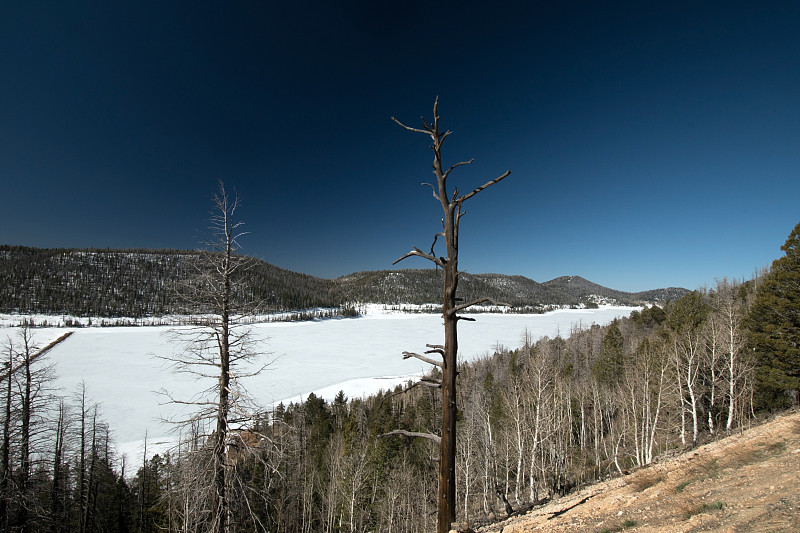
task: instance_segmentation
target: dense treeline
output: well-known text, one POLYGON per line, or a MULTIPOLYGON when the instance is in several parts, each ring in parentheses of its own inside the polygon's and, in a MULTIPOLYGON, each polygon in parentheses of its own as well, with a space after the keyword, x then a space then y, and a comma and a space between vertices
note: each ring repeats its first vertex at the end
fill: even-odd
MULTIPOLYGON (((743 284, 724 280, 711 289, 694 292, 665 305, 646 307, 608 325, 571 332, 570 337, 535 340, 522 331, 519 347, 498 347, 494 353, 460 366, 457 494, 460 518, 476 523, 523 509, 588 482, 656 461, 661 457, 746 427, 758 413, 797 405, 800 376, 800 223, 784 245, 785 256, 774 262, 769 273, 743 284)), ((228 443, 227 460, 231 471, 231 531, 332 532, 419 532, 431 530, 435 519, 436 451, 432 441, 414 436, 433 433, 440 425, 441 397, 433 387, 410 383, 406 387, 361 399, 347 399, 341 393, 331 403, 312 394, 303 403, 280 406, 237 431, 228 443)), ((4 531, 204 531, 208 526, 206 485, 213 433, 194 427, 175 450, 132 467, 115 459, 107 428, 84 390, 70 398, 58 398, 48 388, 47 363, 25 328, 2 346, 7 369, 2 380, 4 401, 1 500, 4 531)))
MULTIPOLYGON (((94 250, 42 249, 12 246, 0 246, 0 312, 98 317, 138 317, 201 313, 203 309, 186 308, 178 296, 181 284, 195 273, 202 254, 198 251, 150 250, 94 250)), ((241 300, 261 302, 259 311, 264 313, 337 306, 339 300, 331 281, 284 270, 254 259, 242 274, 247 277, 247 293, 237 295, 241 300)))
MULTIPOLYGON (((111 318, 121 317, 136 318, 203 312, 200 308, 188 308, 177 304, 181 284, 191 277, 202 254, 198 251, 154 250, 101 250, 45 249, 0 245, 0 312, 9 313, 111 318)), ((429 304, 441 300, 441 270, 408 270, 361 272, 333 280, 323 279, 282 269, 254 258, 242 273, 248 292, 236 296, 242 300, 259 302, 258 313, 294 311, 322 308, 353 308, 357 302, 381 303, 387 305, 410 304, 429 304)), ((628 293, 605 288, 577 277, 563 277, 541 284, 524 277, 493 274, 462 274, 460 289, 462 297, 471 300, 486 296, 515 306, 515 311, 542 311, 554 306, 590 305, 599 301, 633 304, 660 302, 679 297, 688 292, 683 289, 662 289, 640 293, 628 293)))

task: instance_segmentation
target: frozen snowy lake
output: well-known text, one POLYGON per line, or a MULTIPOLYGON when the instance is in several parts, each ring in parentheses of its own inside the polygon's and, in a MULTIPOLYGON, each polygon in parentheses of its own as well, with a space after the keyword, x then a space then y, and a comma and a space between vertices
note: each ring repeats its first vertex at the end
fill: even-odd
MULTIPOLYGON (((357 397, 393 387, 426 370, 427 365, 415 359, 402 360, 402 351, 424 351, 426 343, 441 344, 443 340, 442 316, 430 314, 381 313, 373 311, 362 317, 287 323, 283 322, 252 325, 252 332, 259 340, 260 363, 269 365, 260 375, 247 379, 243 384, 261 406, 268 407, 282 401, 299 400, 312 391, 330 400, 341 389, 349 397, 357 397)), ((165 389, 180 399, 188 399, 210 384, 171 370, 162 357, 177 353, 180 348, 170 340, 168 327, 134 327, 81 328, 46 356, 55 369, 57 386, 65 396, 76 392, 81 382, 85 382, 89 400, 100 403, 100 416, 110 423, 115 444, 120 452, 134 454, 147 433, 149 443, 173 441, 175 437, 169 433, 172 426, 162 420, 181 415, 178 409, 157 392, 165 389)), ((587 328, 593 324, 605 325, 615 318, 629 315, 634 307, 603 306, 598 309, 574 309, 553 311, 545 314, 477 314, 475 322, 462 321, 459 325, 460 360, 469 360, 490 352, 499 344, 511 348, 518 347, 526 329, 535 340, 543 336, 568 336, 573 327, 587 328)), ((41 347, 64 333, 66 328, 34 329, 35 339, 41 347)), ((0 326, 0 342, 15 334, 12 328, 0 326)))

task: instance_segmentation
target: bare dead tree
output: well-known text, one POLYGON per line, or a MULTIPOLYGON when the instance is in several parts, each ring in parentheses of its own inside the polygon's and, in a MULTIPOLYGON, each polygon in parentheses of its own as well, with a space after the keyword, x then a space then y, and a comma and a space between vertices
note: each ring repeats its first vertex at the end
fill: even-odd
POLYGON ((438 96, 434 104, 432 125, 422 118, 422 128, 408 127, 392 116, 393 121, 408 131, 429 136, 432 141, 431 147, 434 153, 433 172, 436 178, 436 184, 424 183, 432 189, 434 198, 440 202, 443 212, 442 231, 435 234, 429 253, 416 247, 397 260, 395 264, 409 257, 420 257, 426 259, 442 269, 444 273, 443 294, 443 312, 445 336, 444 345, 428 344, 429 349, 422 354, 404 352, 404 358, 415 358, 440 368, 442 373, 441 386, 443 402, 443 410, 441 436, 427 436, 435 441, 439 438, 439 481, 437 501, 437 533, 447 533, 456 518, 456 484, 455 480, 456 466, 456 421, 457 413, 456 398, 457 356, 458 346, 457 325, 459 320, 474 320, 457 314, 472 306, 486 302, 503 306, 487 297, 464 303, 456 295, 459 278, 458 264, 459 230, 460 219, 467 213, 463 209, 464 202, 508 176, 510 170, 463 195, 454 187, 451 193, 448 189, 447 181, 452 171, 459 167, 470 164, 472 160, 455 163, 445 170, 442 164, 442 145, 452 131, 439 131, 438 96), (435 248, 439 238, 445 239, 446 256, 437 256, 435 248), (442 360, 427 356, 438 353, 442 360))
POLYGON ((2 463, 0 475, 0 518, 2 531, 8 531, 10 522, 9 517, 9 509, 11 478, 12 474, 10 449, 11 441, 12 394, 13 390, 12 385, 12 370, 14 366, 14 347, 13 342, 9 337, 7 347, 8 359, 4 364, 5 371, 3 378, 7 380, 5 387, 5 403, 3 427, 2 463))
POLYGON ((180 299, 187 309, 202 309, 205 313, 194 318, 194 326, 172 330, 173 340, 182 346, 181 353, 164 358, 178 371, 212 384, 191 399, 179 399, 165 392, 171 403, 187 406, 195 411, 185 418, 173 421, 182 426, 190 426, 196 434, 198 428, 205 441, 201 448, 190 452, 194 465, 184 465, 189 468, 200 468, 203 475, 195 477, 187 486, 189 490, 197 490, 197 480, 208 485, 208 500, 199 502, 198 512, 203 518, 186 517, 185 522, 201 529, 223 533, 233 529, 233 512, 236 462, 229 453, 232 448, 250 449, 249 444, 241 442, 241 431, 258 413, 240 380, 258 373, 264 368, 253 364, 258 354, 250 328, 243 325, 243 317, 258 306, 252 301, 243 301, 242 273, 252 264, 250 259, 239 254, 239 240, 244 234, 243 223, 236 218, 240 202, 238 195, 229 196, 221 180, 218 191, 213 197, 214 208, 209 225, 212 238, 197 265, 196 273, 181 290, 180 299), (210 517, 205 516, 205 509, 210 510, 210 517))
POLYGON ((52 369, 44 361, 46 353, 70 336, 72 332, 68 332, 44 347, 38 345, 30 328, 24 325, 19 331, 17 344, 10 337, 7 342, 8 356, 0 379, 8 381, 4 384, 5 400, 3 431, 2 474, 0 481, 0 516, 4 526, 21 531, 31 531, 31 519, 39 518, 42 513, 32 487, 32 476, 47 438, 48 427, 46 413, 52 401, 50 386, 53 380, 52 369), (12 455, 16 455, 17 464, 13 465, 12 455))

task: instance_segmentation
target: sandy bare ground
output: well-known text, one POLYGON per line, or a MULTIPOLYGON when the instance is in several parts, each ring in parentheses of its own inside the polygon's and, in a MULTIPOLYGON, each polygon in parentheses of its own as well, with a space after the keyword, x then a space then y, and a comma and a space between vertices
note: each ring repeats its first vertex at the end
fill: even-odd
POLYGON ((789 413, 752 429, 700 447, 687 453, 636 471, 629 475, 593 485, 554 501, 525 515, 478 529, 481 533, 566 532, 664 532, 668 533, 711 532, 800 532, 800 413, 789 413))

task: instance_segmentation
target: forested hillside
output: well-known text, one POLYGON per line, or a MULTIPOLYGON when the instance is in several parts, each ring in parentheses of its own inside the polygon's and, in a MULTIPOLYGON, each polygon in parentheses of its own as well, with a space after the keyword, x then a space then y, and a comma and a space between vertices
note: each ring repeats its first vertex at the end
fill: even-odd
MULTIPOLYGON (((196 272, 202 253, 198 251, 155 250, 100 250, 42 249, 23 247, 0 246, 0 312, 7 312, 106 317, 136 317, 183 313, 198 313, 204 310, 187 308, 178 296, 180 284, 196 272)), ((244 272, 247 279, 248 294, 238 295, 245 300, 258 302, 263 312, 337 306, 340 299, 333 282, 281 269, 262 261, 252 260, 244 272)))
MULTIPOLYGON (((203 312, 201 309, 186 308, 177 297, 180 284, 194 273, 201 255, 199 251, 153 250, 100 250, 42 249, 14 246, 0 246, 0 312, 103 317, 140 317, 203 312)), ((246 294, 239 294, 240 298, 256 302, 261 313, 319 308, 337 308, 356 303, 409 304, 441 304, 442 271, 430 269, 360 272, 331 280, 288 271, 254 258, 241 275, 245 278, 246 294)), ((689 291, 673 288, 637 293, 627 293, 606 288, 576 277, 562 277, 542 284, 521 276, 464 273, 461 278, 460 293, 466 300, 486 296, 516 307, 518 311, 540 311, 552 306, 591 305, 598 302, 625 304, 651 303, 677 299, 689 291)))

